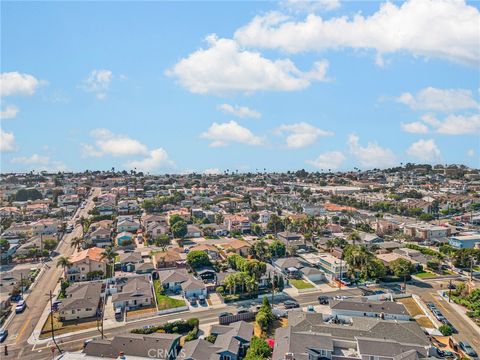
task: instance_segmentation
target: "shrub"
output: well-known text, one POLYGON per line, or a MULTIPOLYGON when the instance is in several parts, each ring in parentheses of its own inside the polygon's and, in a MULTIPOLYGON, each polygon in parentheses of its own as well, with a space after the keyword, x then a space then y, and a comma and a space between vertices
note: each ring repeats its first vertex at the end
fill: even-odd
POLYGON ((451 327, 447 325, 443 324, 445 325, 443 325, 439 327, 439 331, 441 332, 443 336, 448 336, 452 335, 453 331, 451 327))
POLYGON ((185 341, 189 341, 197 339, 198 332, 198 328, 195 327, 195 328, 188 332, 188 333, 185 338, 185 341))

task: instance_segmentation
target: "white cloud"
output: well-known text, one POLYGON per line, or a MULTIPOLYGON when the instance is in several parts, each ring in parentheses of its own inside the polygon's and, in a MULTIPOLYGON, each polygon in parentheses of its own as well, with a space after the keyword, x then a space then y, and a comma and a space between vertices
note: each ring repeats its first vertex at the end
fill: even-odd
POLYGON ((169 159, 168 153, 162 148, 157 148, 159 149, 154 149, 149 152, 148 156, 141 160, 133 160, 126 163, 125 166, 131 169, 135 168, 140 171, 150 172, 151 171, 157 170, 161 168, 173 167, 174 165, 173 161, 169 159))
POLYGON ((415 122, 407 123, 403 123, 402 122, 401 127, 404 132, 419 134, 423 134, 428 133, 429 130, 427 126, 421 122, 415 122))
POLYGON ((380 167, 381 168, 386 167, 393 166, 397 163, 396 158, 394 154, 390 149, 381 147, 375 142, 369 142, 366 147, 362 147, 359 143, 359 138, 357 135, 351 134, 348 138, 347 144, 349 148, 350 153, 355 157, 356 157, 360 164, 362 166, 370 168, 380 167))
POLYGON ((217 175, 221 173, 220 169, 216 168, 211 168, 209 169, 205 169, 203 172, 203 174, 208 175, 217 175))
POLYGON ((217 109, 227 114, 231 114, 238 117, 243 118, 251 118, 258 119, 261 117, 261 113, 253 109, 251 109, 247 107, 235 105, 232 105, 224 103, 217 106, 217 109))
POLYGON ((8 119, 15 118, 19 111, 19 108, 13 105, 7 105, 4 110, 1 110, 0 114, 0 118, 3 119, 8 119))
POLYGON ((480 135, 480 114, 475 114, 473 115, 451 115, 447 116, 444 120, 439 123, 437 127, 437 132, 441 134, 450 135, 480 135))
POLYGON ((23 73, 15 72, 5 72, 0 74, 0 95, 5 96, 22 95, 29 96, 33 95, 41 82, 32 75, 23 73))
POLYGON ((426 140, 421 139, 411 145, 407 151, 407 154, 420 160, 425 161, 436 161, 440 160, 440 156, 441 154, 439 149, 433 139, 426 140))
POLYGON ((120 156, 147 155, 149 154, 147 146, 136 140, 123 135, 114 134, 108 129, 101 128, 99 129, 94 129, 90 134, 95 140, 95 146, 88 144, 82 144, 82 155, 88 157, 98 157, 106 155, 110 155, 120 157, 120 156))
POLYGON ((201 138, 207 139, 212 141, 209 146, 212 147, 217 147, 226 146, 234 142, 250 145, 263 145, 263 139, 255 135, 247 128, 243 127, 234 121, 231 121, 226 123, 213 123, 208 130, 200 135, 201 138))
POLYGON ((297 13, 313 13, 323 11, 327 11, 334 10, 340 7, 340 0, 285 0, 281 2, 281 6, 292 12, 297 13))
POLYGON ((377 51, 377 63, 383 54, 407 51, 415 55, 446 59, 456 62, 476 66, 480 60, 479 34, 480 11, 461 0, 408 0, 398 5, 392 2, 382 3, 378 11, 369 16, 364 16, 358 13, 351 17, 343 16, 324 19, 319 15, 310 14, 303 20, 298 22, 278 13, 271 13, 253 18, 250 23, 236 31, 234 38, 243 46, 281 49, 293 53, 309 51, 321 51, 327 49, 351 48, 356 49, 372 49, 377 51))
POLYGON ((111 70, 102 69, 100 70, 93 70, 88 76, 85 80, 83 80, 80 86, 84 91, 88 92, 92 92, 96 94, 97 99, 102 100, 106 98, 109 87, 111 82, 113 78, 113 74, 111 70))
POLYGON ((475 149, 471 148, 473 149, 469 149, 467 152, 467 155, 471 157, 474 157, 476 152, 475 153, 475 149))
POLYGON ((7 132, 0 128, 0 152, 4 153, 7 152, 12 152, 16 150, 17 146, 15 142, 15 138, 13 133, 11 132, 7 132))
POLYGON ((472 91, 465 89, 441 89, 432 87, 428 87, 421 90, 415 95, 408 92, 404 93, 397 98, 397 101, 406 105, 415 110, 426 110, 450 112, 468 109, 479 109, 479 104, 473 97, 472 91))
POLYGON ((24 165, 26 169, 32 170, 36 170, 40 171, 44 170, 49 171, 64 171, 66 168, 65 164, 59 161, 54 161, 49 158, 51 157, 34 154, 28 157, 16 157, 9 161, 13 164, 19 164, 24 165))
POLYGON ((315 127, 305 122, 300 122, 302 123, 298 123, 287 125, 282 125, 276 129, 276 133, 280 135, 286 134, 286 144, 288 148, 293 148, 293 149, 306 147, 314 143, 320 137, 328 136, 332 136, 335 134, 332 132, 323 130, 315 127))
POLYGON ((260 53, 244 50, 232 39, 220 39, 215 35, 209 35, 206 39, 209 48, 195 51, 187 57, 182 59, 170 69, 166 71, 167 75, 177 78, 181 86, 194 93, 204 94, 209 93, 219 94, 237 92, 251 93, 259 91, 292 91, 304 89, 309 86, 312 81, 320 81, 325 80, 328 63, 325 59, 316 63, 310 72, 301 72, 290 59, 273 60, 262 57, 260 53))
POLYGON ((330 152, 325 152, 319 155, 316 159, 312 160, 307 160, 306 162, 311 165, 319 169, 338 169, 346 158, 342 152, 338 151, 328 151, 330 152))

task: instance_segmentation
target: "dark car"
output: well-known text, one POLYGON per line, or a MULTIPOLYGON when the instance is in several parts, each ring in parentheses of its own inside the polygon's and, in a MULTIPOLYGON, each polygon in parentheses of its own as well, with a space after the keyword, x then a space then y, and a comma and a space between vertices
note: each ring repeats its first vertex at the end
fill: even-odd
POLYGON ((451 328, 453 333, 458 333, 457 329, 452 325, 450 321, 445 318, 445 319, 442 320, 442 323, 450 327, 451 328))
POLYGON ((438 349, 440 348, 435 348, 438 356, 444 358, 444 357, 451 358, 454 356, 452 352, 448 350, 438 349))
POLYGON ((292 301, 288 300, 284 302, 285 309, 299 308, 300 307, 299 303, 298 303, 294 301, 292 301))
POLYGON ((8 331, 7 329, 4 329, 0 330, 0 343, 3 343, 7 337, 8 335, 8 331))
POLYGON ((469 356, 473 357, 477 357, 478 356, 474 349, 473 349, 469 343, 465 342, 459 342, 459 345, 462 350, 469 356))
POLYGON ((320 295, 318 298, 319 303, 322 304, 329 304, 329 297, 324 295, 320 295))
POLYGON ((219 314, 219 317, 223 317, 232 316, 233 314, 229 312, 223 312, 219 314))
POLYGON ((22 300, 22 298, 21 294, 15 294, 17 295, 12 295, 10 298, 11 301, 13 302, 17 302, 21 300, 22 300))
POLYGON ((436 309, 436 308, 435 304, 431 303, 427 303, 427 307, 432 310, 432 309, 436 309))

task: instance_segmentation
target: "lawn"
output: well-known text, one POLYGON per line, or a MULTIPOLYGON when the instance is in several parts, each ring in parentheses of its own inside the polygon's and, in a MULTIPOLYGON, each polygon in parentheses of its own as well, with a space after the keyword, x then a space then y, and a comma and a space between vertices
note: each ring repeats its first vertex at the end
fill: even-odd
POLYGON ((413 275, 415 276, 422 279, 429 279, 438 277, 439 276, 435 274, 427 271, 424 271, 420 272, 413 275))
POLYGON ((185 301, 183 300, 176 299, 163 294, 163 288, 162 288, 159 280, 158 279, 153 281, 157 302, 157 306, 158 310, 164 310, 172 308, 181 307, 186 305, 185 301))
POLYGON ((291 285, 298 289, 306 289, 313 288, 315 287, 311 284, 303 280, 293 279, 289 280, 289 281, 291 285))

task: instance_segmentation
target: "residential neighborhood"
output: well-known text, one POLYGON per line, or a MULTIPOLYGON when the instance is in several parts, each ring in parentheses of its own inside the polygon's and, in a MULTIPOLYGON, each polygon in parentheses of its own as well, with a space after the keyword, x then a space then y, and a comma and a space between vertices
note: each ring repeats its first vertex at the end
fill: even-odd
POLYGON ((309 173, 305 172, 207 175, 148 175, 132 172, 2 174, 2 268, 2 331, 9 331, 1 343, 6 353, 41 358, 52 353, 62 359, 127 358, 195 359, 334 359, 395 358, 428 359, 455 356, 475 358, 469 349, 480 350, 479 284, 480 270, 480 182, 470 178, 479 171, 460 166, 455 173, 439 166, 427 168, 410 164, 394 171, 375 170, 352 173, 309 173), (405 206, 409 199, 422 200, 431 204, 425 208, 405 206), (37 355, 27 355, 17 344, 40 350, 37 355))

